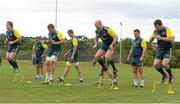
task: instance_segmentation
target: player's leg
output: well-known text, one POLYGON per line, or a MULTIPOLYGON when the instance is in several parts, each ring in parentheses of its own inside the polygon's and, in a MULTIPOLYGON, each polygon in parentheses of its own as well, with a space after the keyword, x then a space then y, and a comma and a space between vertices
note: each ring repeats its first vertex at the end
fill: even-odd
POLYGON ((79 64, 79 62, 75 62, 74 64, 78 74, 79 80, 82 84, 83 80, 83 79, 81 71, 79 64))
MULTIPOLYGON (((106 71, 107 67, 105 64, 105 62, 102 57, 103 56, 105 55, 105 50, 103 49, 99 49, 96 54, 94 58, 95 61, 98 61, 98 64, 99 62, 101 69, 102 67, 101 72, 99 76, 99 81, 95 84, 97 84, 101 83, 104 77, 103 74, 104 76, 104 68, 106 71)), ((94 61, 93 64, 94 65, 95 65, 94 61)))
POLYGON ((11 52, 9 55, 9 61, 13 66, 13 68, 17 71, 19 69, 18 65, 16 61, 16 53, 15 52, 11 52))
POLYGON ((141 88, 144 88, 144 72, 143 65, 139 66, 138 67, 139 75, 141 82, 141 88))
POLYGON ((164 68, 165 68, 169 75, 169 83, 172 84, 173 80, 173 76, 170 65, 169 66, 170 58, 165 58, 164 60, 163 58, 162 64, 164 68))
POLYGON ((162 60, 160 59, 154 59, 153 65, 156 70, 160 73, 161 73, 162 77, 162 83, 164 83, 167 79, 167 75, 163 69, 162 62, 162 60))
MULTIPOLYGON (((94 58, 95 61, 99 61, 98 62, 102 67, 102 69, 105 65, 104 61, 101 56, 102 56, 106 53, 105 52, 103 49, 99 49, 96 54, 94 58)), ((95 62, 92 63, 95 64, 95 62)))
POLYGON ((168 77, 164 70, 163 71, 162 61, 164 54, 164 52, 160 50, 158 50, 155 57, 153 64, 154 68, 160 73, 161 73, 162 77, 162 83, 164 83, 167 79, 168 77))
MULTIPOLYGON (((111 60, 114 53, 114 50, 108 49, 106 53, 105 54, 105 60, 107 60, 107 62, 111 60)), ((117 84, 117 82, 114 78, 112 73, 110 69, 109 71, 108 69, 109 68, 105 69, 105 71, 112 80, 114 84, 117 84)))
POLYGON ((74 64, 77 71, 77 72, 79 79, 80 83, 84 82, 83 81, 83 79, 81 69, 79 63, 79 53, 76 53, 74 57, 74 64))
POLYGON ((46 59, 46 75, 45 82, 43 84, 47 83, 50 79, 50 61, 48 56, 46 59))
POLYGON ((39 78, 39 64, 36 64, 36 74, 35 79, 38 80, 39 78))
POLYGON ((39 67, 39 72, 40 70, 39 75, 40 79, 43 79, 44 71, 44 69, 43 64, 40 64, 39 67))
POLYGON ((16 57, 19 52, 20 48, 19 44, 18 46, 14 46, 11 51, 9 55, 9 59, 13 65, 15 70, 18 71, 19 68, 17 62, 16 61, 16 57))
POLYGON ((49 49, 47 54, 46 61, 46 75, 45 82, 42 84, 47 84, 50 79, 50 65, 51 57, 53 53, 51 49, 49 49))
POLYGON ((113 75, 115 79, 116 78, 118 74, 118 71, 115 65, 113 58, 107 62, 112 66, 113 71, 113 75))
POLYGON ((6 52, 6 59, 13 68, 14 70, 15 68, 15 67, 11 60, 10 59, 10 52, 6 52))
POLYGON ((12 52, 13 47, 11 46, 9 46, 7 51, 6 54, 6 59, 12 67, 14 70, 12 71, 15 71, 15 67, 16 68, 12 60, 11 59, 10 53, 12 52))
POLYGON ((65 77, 67 76, 70 70, 71 64, 68 60, 66 63, 66 67, 62 76, 63 77, 58 77, 59 82, 64 82, 65 77))
POLYGON ((48 82, 50 79, 50 55, 51 57, 50 51, 49 51, 46 58, 46 71, 45 82, 44 80, 43 84, 48 84, 48 82))
POLYGON ((98 82, 95 83, 95 85, 97 85, 101 84, 102 86, 103 82, 104 76, 105 71, 103 70, 101 66, 100 65, 101 70, 99 75, 99 79, 98 82))
POLYGON ((55 61, 50 60, 50 82, 53 82, 54 75, 55 69, 55 61))
POLYGON ((132 67, 133 79, 133 87, 138 87, 138 70, 136 66, 134 64, 132 67))
POLYGON ((171 59, 172 49, 171 47, 169 50, 164 51, 164 54, 162 64, 163 66, 166 70, 169 75, 169 83, 172 84, 173 80, 173 76, 170 65, 169 64, 171 59))
POLYGON ((42 80, 43 78, 44 71, 43 66, 43 58, 41 56, 39 59, 39 79, 42 80))

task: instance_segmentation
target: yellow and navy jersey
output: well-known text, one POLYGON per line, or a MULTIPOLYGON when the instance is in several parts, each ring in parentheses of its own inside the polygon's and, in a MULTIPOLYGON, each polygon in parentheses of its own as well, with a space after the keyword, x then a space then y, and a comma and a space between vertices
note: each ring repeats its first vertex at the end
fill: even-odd
MULTIPOLYGON (((10 31, 6 31, 6 36, 8 40, 9 41, 13 41, 17 39, 20 39, 21 37, 21 36, 17 30, 14 29, 10 31)), ((15 43, 11 45, 20 45, 20 43, 18 42, 15 43)))
MULTIPOLYGON (((63 38, 64 40, 64 37, 61 32, 57 31, 53 31, 55 32, 52 32, 48 34, 50 42, 52 40, 56 42, 61 41, 63 38)), ((54 45, 50 44, 50 48, 54 50, 61 50, 61 45, 57 44, 59 45, 54 45)))
MULTIPOLYGON (((156 37, 154 36, 156 35, 160 35, 162 37, 173 38, 173 34, 169 28, 168 27, 164 27, 161 31, 158 31, 154 30, 152 34, 152 38, 156 37)), ((172 42, 169 42, 161 40, 157 40, 158 44, 158 48, 161 50, 172 48, 172 42)))
POLYGON ((42 54, 43 56, 44 50, 48 48, 47 44, 41 43, 43 42, 37 41, 39 42, 35 42, 33 45, 33 50, 35 51, 36 57, 40 57, 42 54))
POLYGON ((72 37, 70 41, 70 48, 69 46, 70 53, 72 53, 75 45, 76 47, 77 45, 77 49, 76 54, 79 50, 78 45, 78 39, 76 37, 72 37))
POLYGON ((140 56, 142 55, 143 49, 143 48, 147 48, 147 44, 145 40, 140 37, 138 38, 137 38, 133 40, 132 41, 132 55, 133 57, 140 56))
POLYGON ((97 30, 95 32, 97 37, 101 39, 103 43, 103 44, 108 45, 110 45, 113 41, 113 37, 117 36, 117 35, 110 27, 104 26, 103 25, 103 29, 101 31, 97 30))

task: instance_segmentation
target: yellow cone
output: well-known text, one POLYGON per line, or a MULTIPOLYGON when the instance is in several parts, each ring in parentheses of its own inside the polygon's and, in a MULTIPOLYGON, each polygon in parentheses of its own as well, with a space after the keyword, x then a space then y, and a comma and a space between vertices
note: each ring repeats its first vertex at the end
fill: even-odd
POLYGON ((175 94, 174 91, 168 91, 168 94, 172 95, 175 94))
POLYGON ((30 82, 32 81, 27 81, 28 84, 32 83, 30 82))
POLYGON ((118 90, 119 88, 118 87, 114 87, 114 90, 118 90))

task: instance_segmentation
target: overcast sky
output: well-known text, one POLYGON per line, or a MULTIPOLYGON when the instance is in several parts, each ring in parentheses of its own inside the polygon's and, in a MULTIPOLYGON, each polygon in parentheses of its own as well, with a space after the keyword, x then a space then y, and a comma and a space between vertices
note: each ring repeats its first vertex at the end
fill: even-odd
MULTIPOLYGON (((63 33, 65 37, 69 37, 66 32, 69 28, 74 29, 76 35, 85 35, 90 38, 95 36, 94 30, 95 32, 94 21, 97 19, 101 19, 104 25, 113 28, 118 35, 120 35, 120 21, 123 22, 123 38, 129 37, 133 37, 133 32, 132 32, 135 28, 139 28, 141 31, 141 36, 147 40, 148 40, 151 34, 154 29, 153 24, 154 20, 158 18, 162 20, 165 26, 167 26, 173 31, 176 40, 180 41, 180 0, 58 0, 58 24, 57 29, 63 33)), ((47 36, 48 33, 47 28, 47 24, 55 22, 55 0, 1 0, 0 7, 0 33, 5 33, 6 29, 5 28, 6 21, 10 20, 14 22, 14 28, 18 30, 23 36, 36 36, 38 35, 47 36)))

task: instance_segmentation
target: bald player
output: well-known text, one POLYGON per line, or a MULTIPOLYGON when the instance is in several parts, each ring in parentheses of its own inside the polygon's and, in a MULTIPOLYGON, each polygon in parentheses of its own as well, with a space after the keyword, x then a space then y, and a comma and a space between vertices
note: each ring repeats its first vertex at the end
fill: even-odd
MULTIPOLYGON (((117 41, 118 40, 118 36, 117 35, 110 27, 104 26, 102 24, 101 20, 96 20, 95 23, 96 30, 95 33, 96 33, 95 44, 93 47, 94 50, 97 46, 99 38, 100 39, 102 40, 102 44, 100 48, 97 52, 94 58, 94 60, 93 64, 94 66, 97 60, 98 62, 102 68, 101 72, 106 72, 110 78, 111 80, 112 78, 112 84, 116 85, 117 83, 117 82, 114 78, 112 73, 108 68, 106 64, 106 62, 113 63, 115 62, 112 61, 112 57, 114 53, 114 49, 117 41), (105 63, 102 57, 105 56, 105 63)), ((102 79, 100 79, 100 84, 102 81, 102 79)), ((100 77, 102 76, 101 74, 100 77)))

